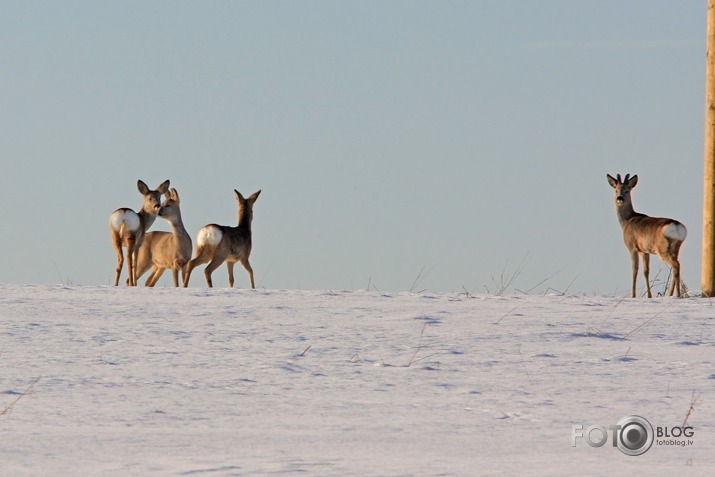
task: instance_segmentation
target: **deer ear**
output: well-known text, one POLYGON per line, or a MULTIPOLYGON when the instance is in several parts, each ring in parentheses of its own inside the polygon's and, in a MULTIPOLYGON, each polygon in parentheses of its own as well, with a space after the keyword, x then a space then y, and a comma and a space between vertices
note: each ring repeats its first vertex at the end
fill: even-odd
POLYGON ((261 190, 258 190, 258 191, 252 194, 248 199, 250 201, 255 202, 256 198, 257 199, 261 192, 261 190))
POLYGON ((146 195, 149 191, 149 189, 148 187, 142 180, 138 180, 137 183, 137 187, 139 191, 142 195, 146 195))
POLYGON ((615 189, 617 186, 619 181, 618 181, 614 178, 611 175, 607 174, 607 179, 609 184, 615 189))
POLYGON ((157 186, 156 190, 161 194, 166 194, 169 189, 170 181, 168 180, 166 180, 158 186, 157 186))
POLYGON ((178 192, 175 188, 172 188, 170 192, 170 198, 174 200, 174 201, 178 203, 180 202, 180 198, 178 192))
POLYGON ((628 181, 628 185, 631 189, 635 187, 638 181, 638 177, 639 176, 635 175, 628 181))
POLYGON ((240 203, 241 203, 245 202, 245 200, 241 193, 235 189, 234 188, 235 196, 236 200, 240 203))

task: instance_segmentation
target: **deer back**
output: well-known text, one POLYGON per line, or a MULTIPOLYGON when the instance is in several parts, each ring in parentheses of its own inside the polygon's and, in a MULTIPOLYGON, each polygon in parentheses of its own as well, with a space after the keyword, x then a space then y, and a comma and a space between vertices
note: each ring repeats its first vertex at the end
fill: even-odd
POLYGON ((623 227, 624 242, 629 250, 635 250, 642 253, 653 253, 664 256, 670 248, 671 241, 683 241, 685 238, 685 227, 679 222, 673 219, 655 217, 651 217, 641 214, 637 214, 630 219, 624 222, 623 227))

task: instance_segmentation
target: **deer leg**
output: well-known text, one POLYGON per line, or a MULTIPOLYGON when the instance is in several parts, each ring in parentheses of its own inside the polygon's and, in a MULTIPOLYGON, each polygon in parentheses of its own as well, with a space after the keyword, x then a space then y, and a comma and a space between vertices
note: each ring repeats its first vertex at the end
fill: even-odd
POLYGON ((199 251, 197 246, 197 256, 193 259, 187 262, 183 270, 183 287, 187 287, 189 282, 190 276, 193 269, 202 264, 210 261, 212 252, 206 248, 202 248, 199 251))
POLYGON ((682 297, 681 283, 680 272, 680 265, 678 260, 674 260, 673 272, 674 280, 670 293, 671 297, 673 294, 673 292, 677 285, 677 297, 680 298, 682 297))
POLYGON ((634 250, 631 254, 632 268, 632 288, 631 297, 634 298, 636 297, 636 284, 639 264, 638 266, 638 252, 634 250))
POLYGON ((145 287, 153 287, 152 280, 156 271, 155 269, 152 269, 152 271, 145 282, 145 287))
MULTIPOLYGON (((672 261, 671 265, 673 273, 673 277, 674 281, 672 286, 675 287, 677 286, 677 296, 682 298, 682 287, 680 273, 680 264, 678 258, 679 252, 682 242, 674 241, 670 247, 670 256, 672 261)), ((671 288, 670 295, 672 296, 675 288, 671 288)))
POLYGON ((136 286, 136 260, 135 245, 135 241, 134 237, 129 237, 127 240, 127 248, 128 276, 128 286, 136 286))
POLYGON ((172 272, 172 276, 174 287, 179 287, 180 281, 180 273, 185 276, 185 271, 188 266, 188 260, 182 259, 178 259, 180 260, 175 260, 173 265, 172 272))
POLYGON ((189 282, 191 271, 199 264, 197 263, 195 258, 194 260, 190 260, 186 265, 183 271, 183 278, 182 285, 183 287, 187 287, 189 282))
POLYGON ((133 257, 132 269, 133 281, 133 286, 138 286, 138 272, 137 268, 138 262, 138 247, 135 245, 133 257))
MULTIPOLYGON (((147 263, 146 257, 142 256, 143 254, 137 252, 137 257, 134 264, 135 270, 135 285, 138 281, 145 273, 151 268, 151 262, 147 263)), ((128 280, 126 284, 129 284, 128 280)), ((147 278, 147 283, 149 280, 147 278)))
POLYGON ((165 269, 163 268, 154 268, 152 273, 145 283, 145 286, 150 287, 154 287, 157 281, 159 280, 165 269))
POLYGON ((227 263, 228 279, 229 287, 233 288, 234 286, 234 268, 235 262, 228 261, 227 263))
POLYGON ((668 295, 672 297, 675 291, 676 285, 678 285, 678 295, 676 296, 680 297, 680 289, 679 285, 678 280, 676 277, 676 274, 675 267, 671 267, 672 273, 672 280, 669 288, 668 295))
POLYGON ((124 261, 124 257, 122 247, 121 239, 117 235, 113 243, 115 250, 117 254, 117 261, 115 269, 115 275, 113 285, 118 286, 120 275, 123 267, 124 261))
POLYGON ((181 266, 182 284, 183 287, 187 287, 189 278, 189 268, 190 262, 189 260, 182 268, 181 266))
POLYGON ((643 264, 643 272, 646 284, 647 294, 648 299, 652 297, 651 289, 649 279, 649 259, 650 257, 648 253, 642 252, 641 256, 643 264))
POLYGON ((208 287, 213 288, 211 274, 224 262, 226 257, 216 254, 204 270, 205 279, 208 287))
POLYGON ((246 258, 241 260, 241 263, 246 270, 248 274, 250 282, 251 288, 255 289, 254 279, 254 275, 253 270, 249 262, 248 258, 246 258))
POLYGON ((682 296, 681 292, 680 271, 680 266, 679 262, 676 257, 670 256, 666 256, 665 261, 671 266, 672 274, 672 282, 669 291, 669 296, 673 296, 674 293, 677 289, 677 296, 680 297, 682 296))

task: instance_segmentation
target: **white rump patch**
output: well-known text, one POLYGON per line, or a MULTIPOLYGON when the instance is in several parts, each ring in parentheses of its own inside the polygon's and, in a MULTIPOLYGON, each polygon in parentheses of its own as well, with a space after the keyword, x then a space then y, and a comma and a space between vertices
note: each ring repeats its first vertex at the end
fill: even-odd
POLYGON ((119 233, 123 224, 124 226, 124 230, 133 232, 139 230, 141 226, 140 218, 136 212, 126 209, 120 209, 110 215, 109 222, 111 230, 119 233))
POLYGON ((682 224, 678 223, 672 223, 663 228, 663 232, 664 236, 670 239, 681 241, 684 241, 687 236, 687 231, 686 227, 682 224))
POLYGON ((214 246, 218 245, 222 239, 223 233, 218 227, 211 225, 202 227, 197 234, 197 246, 211 245, 214 246))

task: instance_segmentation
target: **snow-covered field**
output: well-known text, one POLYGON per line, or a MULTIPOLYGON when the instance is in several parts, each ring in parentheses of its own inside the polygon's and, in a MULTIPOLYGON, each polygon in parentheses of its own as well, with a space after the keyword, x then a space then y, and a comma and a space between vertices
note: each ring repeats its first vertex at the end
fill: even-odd
POLYGON ((0 448, 0 476, 242 476, 267 475, 381 476, 564 475, 715 475, 715 302, 704 299, 626 299, 611 297, 519 296, 483 296, 333 291, 79 287, 0 285, 0 448), (654 426, 681 426, 694 399, 687 425, 693 426, 692 446, 655 445, 642 456, 629 457, 610 444, 592 448, 580 437, 572 448, 572 424, 611 426, 626 415, 641 415, 654 426))

